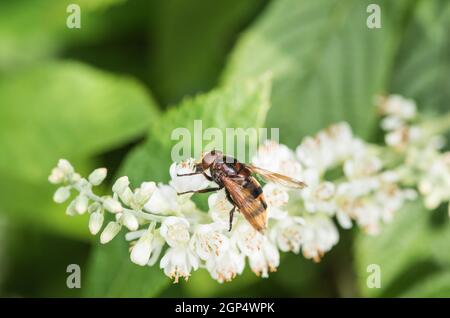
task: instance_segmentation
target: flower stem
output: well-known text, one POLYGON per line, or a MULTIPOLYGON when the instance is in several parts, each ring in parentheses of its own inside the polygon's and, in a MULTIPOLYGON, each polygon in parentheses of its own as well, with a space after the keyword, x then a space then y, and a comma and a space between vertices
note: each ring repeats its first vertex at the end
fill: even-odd
MULTIPOLYGON (((124 209, 124 211, 134 214, 137 217, 141 218, 148 221, 157 222, 161 223, 165 218, 165 216, 157 215, 154 214, 141 211, 138 211, 126 208, 122 208, 124 209)), ((89 189, 89 191, 86 191, 82 190, 80 186, 75 183, 74 183, 70 185, 80 193, 84 192, 85 195, 90 199, 103 205, 103 204, 105 200, 101 197, 93 193, 92 189, 89 189)))

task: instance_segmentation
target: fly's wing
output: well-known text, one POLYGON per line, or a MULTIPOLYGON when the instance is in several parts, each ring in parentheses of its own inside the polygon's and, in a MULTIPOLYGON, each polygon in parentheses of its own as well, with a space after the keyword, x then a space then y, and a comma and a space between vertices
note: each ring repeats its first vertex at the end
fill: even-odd
POLYGON ((246 168, 252 172, 261 176, 267 181, 273 182, 281 185, 284 186, 293 188, 297 188, 301 189, 305 187, 306 185, 304 182, 288 177, 284 175, 266 170, 252 165, 246 165, 246 168))
POLYGON ((266 230, 267 217, 266 204, 259 184, 252 176, 248 181, 247 186, 243 186, 231 178, 225 177, 222 180, 226 189, 227 189, 233 201, 239 210, 254 229, 262 233, 266 230))

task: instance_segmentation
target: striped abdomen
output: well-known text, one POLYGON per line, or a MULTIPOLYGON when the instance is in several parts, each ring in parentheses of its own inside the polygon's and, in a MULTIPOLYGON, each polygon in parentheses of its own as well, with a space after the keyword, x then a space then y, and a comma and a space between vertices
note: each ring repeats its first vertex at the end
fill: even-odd
POLYGON ((267 205, 265 201, 262 189, 258 181, 253 176, 249 176, 243 179, 237 179, 225 177, 222 180, 233 201, 239 210, 244 216, 248 222, 252 225, 255 230, 262 232, 266 229, 267 217, 267 205))

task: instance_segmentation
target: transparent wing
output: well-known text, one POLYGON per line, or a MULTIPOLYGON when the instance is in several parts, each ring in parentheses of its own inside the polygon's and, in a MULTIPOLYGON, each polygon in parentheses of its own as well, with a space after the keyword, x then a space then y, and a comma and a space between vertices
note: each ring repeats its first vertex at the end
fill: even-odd
POLYGON ((299 188, 301 189, 305 187, 306 185, 304 182, 288 177, 284 175, 266 170, 252 165, 246 165, 246 166, 252 173, 256 173, 262 177, 267 181, 273 182, 287 187, 295 188, 299 188))

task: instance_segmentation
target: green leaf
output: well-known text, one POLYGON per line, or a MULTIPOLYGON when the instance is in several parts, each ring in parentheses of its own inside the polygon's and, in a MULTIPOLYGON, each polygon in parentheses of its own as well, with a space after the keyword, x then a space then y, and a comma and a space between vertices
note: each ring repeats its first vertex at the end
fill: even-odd
POLYGON ((86 284, 83 288, 83 296, 88 297, 151 297, 162 291, 170 282, 162 273, 158 265, 151 267, 142 267, 135 264, 130 261, 128 253, 129 246, 122 234, 113 240, 114 241, 106 245, 99 245, 94 246, 94 251, 90 257, 88 267, 88 275, 86 279, 86 284))
POLYGON ((249 0, 245 1, 237 0, 222 1, 194 0, 189 1, 181 0, 164 1, 164 0, 153 1, 149 11, 151 28, 150 33, 150 42, 153 50, 149 57, 149 72, 151 87, 163 104, 174 103, 187 94, 193 94, 210 89, 215 83, 224 62, 227 52, 230 48, 236 34, 244 24, 264 2, 259 0, 249 0))
MULTIPOLYGON (((159 122, 152 126, 152 131, 146 143, 141 145, 131 152, 123 166, 121 173, 130 177, 131 181, 136 185, 145 180, 168 181, 168 170, 172 162, 171 157, 171 149, 179 141, 171 139, 172 131, 177 128, 187 128, 194 137, 194 120, 202 120, 202 129, 204 130, 210 127, 219 128, 225 136, 225 128, 258 128, 263 126, 266 114, 269 108, 270 88, 270 75, 266 74, 255 80, 248 80, 243 83, 237 83, 231 84, 224 88, 214 90, 207 94, 199 95, 193 98, 187 98, 181 102, 179 106, 166 112, 159 122)), ((201 141, 204 145, 208 143, 202 135, 201 138, 192 143, 192 148, 201 141)), ((196 147, 202 151, 202 147, 196 147)))
MULTIPOLYGON (((362 234, 358 235, 355 245, 356 270, 359 278, 360 290, 364 296, 383 296, 387 297, 398 296, 404 293, 412 295, 419 289, 420 282, 425 282, 437 275, 445 272, 450 264, 450 254, 448 250, 448 240, 450 236, 450 221, 447 214, 447 210, 444 206, 436 211, 427 211, 421 202, 415 202, 397 213, 393 222, 383 228, 381 235, 372 237, 362 234), (381 269, 381 289, 369 289, 366 284, 367 279, 370 274, 366 271, 369 264, 378 264, 381 269)), ((446 283, 450 289, 450 279, 440 283, 442 289, 446 283)))
POLYGON ((375 109, 372 101, 375 94, 382 92, 386 88, 388 75, 397 47, 399 23, 404 14, 406 1, 378 1, 382 12, 382 29, 369 29, 366 24, 366 20, 369 15, 366 11, 367 6, 374 1, 348 0, 328 0, 308 1, 283 0, 272 2, 264 13, 239 41, 222 79, 226 83, 266 71, 271 71, 274 75, 274 84, 272 98, 272 108, 268 115, 268 127, 280 127, 280 141, 296 147, 304 135, 313 133, 331 123, 341 120, 347 120, 359 135, 365 137, 370 136, 376 125, 375 109))
POLYGON ((76 62, 59 62, 43 64, 0 80, 0 117, 2 121, 0 128, 0 148, 2 152, 0 159, 0 188, 6 189, 0 192, 0 208, 3 212, 32 221, 54 226, 62 230, 81 232, 79 230, 63 224, 70 224, 64 214, 64 208, 51 203, 51 193, 56 188, 48 183, 47 177, 59 158, 66 158, 81 166, 82 171, 87 172, 93 165, 87 159, 118 147, 146 133, 150 122, 157 116, 154 104, 142 86, 132 79, 110 75, 76 62))
MULTIPOLYGON (((199 119, 203 120, 203 129, 210 127, 217 127, 223 130, 228 127, 261 127, 264 121, 266 113, 269 107, 270 85, 270 76, 264 75, 257 79, 215 90, 208 93, 184 100, 179 106, 173 108, 162 117, 158 124, 152 126, 152 129, 147 141, 132 151, 121 169, 120 174, 129 176, 131 181, 136 185, 145 180, 167 181, 169 177, 168 169, 171 163, 171 149, 174 143, 171 139, 171 133, 174 128, 186 127, 193 133, 194 120, 199 119)), ((104 250, 104 246, 96 247, 93 252, 89 275, 88 286, 85 293, 90 296, 115 296, 126 295, 130 297, 144 297, 155 296, 163 287, 168 285, 170 281, 156 265, 151 268, 140 268, 132 263, 129 258, 128 248, 124 244, 122 238, 115 238, 108 250, 104 250)))
POLYGON ((432 275, 414 284, 411 288, 401 295, 401 297, 409 297, 432 298, 447 298, 450 294, 450 271, 443 271, 432 275))
POLYGON ((19 0, 15 1, 1 1, 0 6, 0 71, 11 69, 16 66, 54 55, 60 51, 64 45, 71 42, 90 41, 97 39, 99 34, 105 31, 106 24, 101 12, 111 6, 125 2, 125 0, 83 0, 74 2, 70 0, 19 0), (68 5, 73 3, 79 4, 81 12, 81 29, 69 29, 65 23, 71 13, 66 12, 68 5))
POLYGON ((412 17, 407 25, 400 50, 396 60, 391 86, 391 91, 415 99, 421 108, 431 111, 448 111, 448 102, 450 98, 450 40, 448 34, 450 27, 450 3, 445 0, 437 0, 433 1, 420 1, 415 9, 412 17))
POLYGON ((405 280, 401 277, 404 273, 408 278, 411 276, 422 275, 423 273, 414 272, 414 268, 420 269, 428 266, 431 255, 428 222, 431 212, 424 210, 421 201, 407 206, 396 214, 393 222, 382 228, 382 233, 377 236, 369 236, 362 233, 358 235, 355 244, 355 256, 356 270, 359 280, 359 286, 361 291, 364 296, 379 296, 387 294, 390 295, 398 293, 399 283, 395 286, 396 279, 405 280), (382 288, 378 289, 369 289, 366 283, 370 273, 367 272, 367 267, 372 264, 376 264, 380 266, 381 272, 381 282, 382 288), (406 270, 411 270, 410 274, 406 270))

